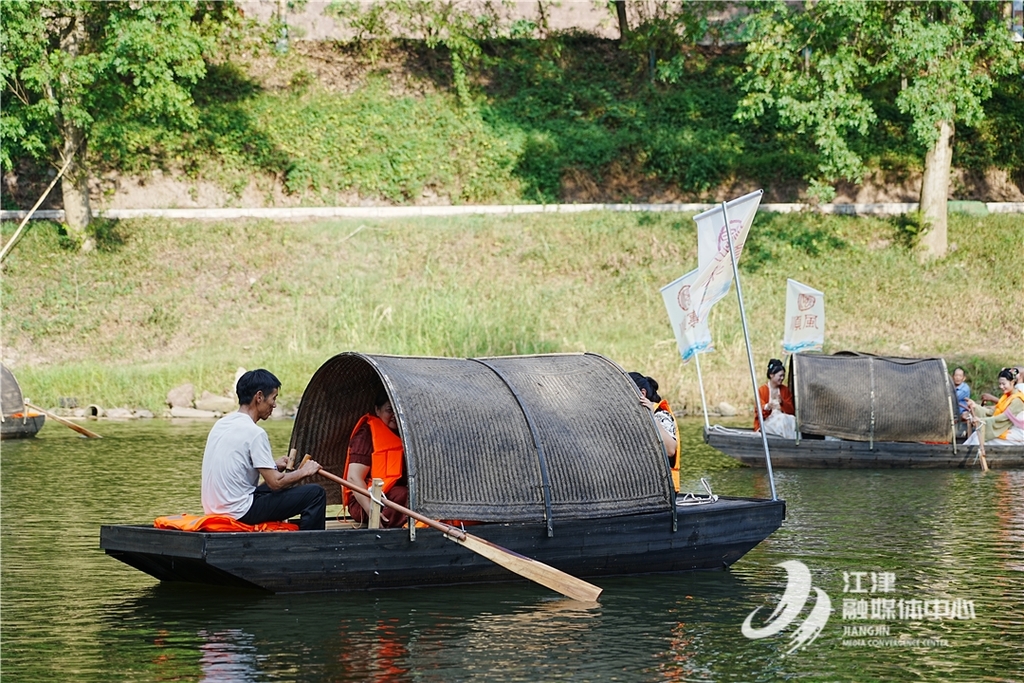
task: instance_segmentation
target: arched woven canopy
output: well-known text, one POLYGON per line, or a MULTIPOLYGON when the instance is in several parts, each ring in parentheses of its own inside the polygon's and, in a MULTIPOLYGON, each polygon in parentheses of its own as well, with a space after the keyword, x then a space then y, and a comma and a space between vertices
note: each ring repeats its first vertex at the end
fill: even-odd
POLYGON ((0 363, 0 411, 4 417, 17 413, 25 411, 24 401, 20 387, 12 372, 4 365, 0 363))
POLYGON ((795 354, 792 358, 791 384, 794 394, 799 430, 805 434, 828 435, 859 441, 943 442, 952 439, 956 401, 954 389, 944 361, 939 358, 910 358, 888 357, 852 352, 839 352, 833 355, 795 354))
MULTIPOLYGON (((375 395, 385 387, 396 412, 405 450, 411 509, 435 518, 501 522, 547 522, 549 527, 560 518, 593 518, 672 509, 673 491, 669 466, 650 412, 640 405, 632 380, 614 363, 596 354, 562 354, 474 359, 390 356, 343 353, 328 360, 313 376, 303 395, 290 445, 301 455, 309 452, 327 470, 341 477, 351 432, 361 416, 372 410, 375 395)), ((320 478, 333 504, 341 501, 337 485, 320 478)))

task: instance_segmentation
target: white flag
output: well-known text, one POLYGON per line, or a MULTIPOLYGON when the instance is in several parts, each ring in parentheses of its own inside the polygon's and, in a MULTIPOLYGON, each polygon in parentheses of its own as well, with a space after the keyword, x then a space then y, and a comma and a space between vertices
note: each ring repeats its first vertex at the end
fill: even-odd
MULTIPOLYGON (((711 307, 727 294, 731 286, 733 276, 728 237, 725 231, 723 207, 719 206, 694 216, 698 234, 698 277, 691 290, 695 301, 694 307, 700 320, 706 319, 711 307)), ((738 263, 750 228, 763 194, 762 189, 726 203, 733 245, 738 263)))
POLYGON ((807 350, 821 350, 824 341, 825 321, 824 296, 821 292, 792 279, 788 279, 784 338, 782 342, 783 349, 789 353, 796 353, 807 350))
POLYGON ((694 270, 660 289, 667 309, 682 360, 687 363, 695 353, 706 353, 713 350, 712 338, 706 320, 699 319, 694 308, 694 301, 691 295, 692 287, 698 276, 698 270, 694 270))

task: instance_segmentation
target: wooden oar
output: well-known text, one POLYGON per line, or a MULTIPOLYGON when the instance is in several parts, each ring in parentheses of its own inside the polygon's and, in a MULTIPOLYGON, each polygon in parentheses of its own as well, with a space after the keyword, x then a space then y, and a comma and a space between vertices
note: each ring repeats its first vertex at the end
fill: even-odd
POLYGON ((25 402, 26 407, 36 411, 45 415, 49 418, 72 429, 77 432, 89 438, 102 438, 101 436, 83 427, 32 404, 25 402))
MULTIPOLYGON (((573 599, 588 602, 596 602, 602 592, 601 588, 542 563, 514 552, 483 539, 473 536, 458 528, 424 516, 383 497, 380 501, 386 506, 442 532, 451 540, 523 577, 540 584, 573 599)), ((343 479, 321 468, 319 474, 361 495, 370 497, 370 492, 343 479)))
POLYGON ((980 421, 976 429, 979 438, 978 445, 978 453, 983 473, 989 470, 987 463, 984 443, 985 439, 985 421, 980 421))

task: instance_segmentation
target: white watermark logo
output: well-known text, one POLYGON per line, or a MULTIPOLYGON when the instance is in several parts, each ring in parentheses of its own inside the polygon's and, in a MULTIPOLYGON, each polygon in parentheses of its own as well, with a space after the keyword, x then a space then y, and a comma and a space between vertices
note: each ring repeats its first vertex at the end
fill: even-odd
MULTIPOLYGON (((922 626, 947 622, 976 619, 975 601, 958 597, 897 597, 897 574, 889 571, 843 571, 842 608, 837 612, 843 623, 841 644, 845 647, 904 647, 908 648, 949 647, 949 642, 944 638, 920 633, 922 626), (913 628, 917 633, 892 634, 892 624, 913 628)), ((761 639, 777 635, 799 619, 804 612, 813 589, 816 595, 813 607, 792 633, 786 655, 811 644, 822 632, 833 610, 830 598, 824 591, 811 585, 811 575, 807 566, 799 561, 792 560, 776 564, 787 571, 787 585, 778 605, 759 629, 752 624, 761 607, 754 609, 742 624, 742 634, 751 639, 761 639)))
MULTIPOLYGON (((761 607, 755 608, 744 621, 741 629, 744 636, 751 639, 760 639, 778 634, 799 617, 807 602, 812 588, 810 570, 801 561, 791 560, 776 564, 787 571, 787 587, 777 607, 767 620, 765 626, 758 628, 752 626, 753 619, 761 607)), ((826 593, 818 588, 813 588, 816 594, 815 604, 806 618, 796 629, 790 640, 790 647, 785 654, 789 654, 812 643, 820 634, 828 620, 832 610, 831 601, 826 593)))

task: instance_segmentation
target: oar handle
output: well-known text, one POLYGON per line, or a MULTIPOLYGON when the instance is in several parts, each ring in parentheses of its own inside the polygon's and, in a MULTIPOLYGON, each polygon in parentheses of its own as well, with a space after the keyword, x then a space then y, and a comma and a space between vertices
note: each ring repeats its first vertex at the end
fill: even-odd
MULTIPOLYGON (((466 535, 462 530, 434 519, 429 518, 386 498, 382 497, 381 502, 386 506, 422 523, 460 540, 464 539, 466 535)), ((321 468, 318 474, 366 497, 371 497, 371 492, 321 468)))

